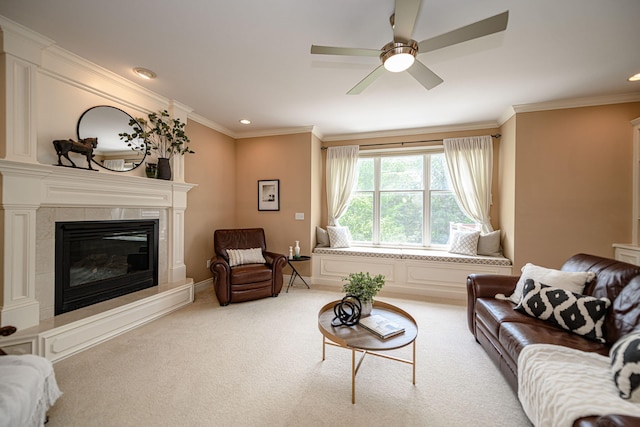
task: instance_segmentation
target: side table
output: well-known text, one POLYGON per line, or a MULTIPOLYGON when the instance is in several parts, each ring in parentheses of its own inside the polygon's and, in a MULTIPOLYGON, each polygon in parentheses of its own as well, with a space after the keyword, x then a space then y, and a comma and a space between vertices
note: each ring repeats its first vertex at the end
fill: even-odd
POLYGON ((301 279, 308 289, 310 289, 309 285, 299 273, 295 267, 293 263, 303 261, 308 261, 312 258, 309 256, 300 256, 297 258, 286 259, 292 270, 292 272, 286 291, 287 294, 289 289, 293 284, 297 275, 301 279))

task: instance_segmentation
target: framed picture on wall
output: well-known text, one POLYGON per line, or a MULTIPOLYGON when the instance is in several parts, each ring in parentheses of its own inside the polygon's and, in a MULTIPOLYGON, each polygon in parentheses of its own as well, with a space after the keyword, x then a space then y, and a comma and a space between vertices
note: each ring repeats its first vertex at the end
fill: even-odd
POLYGON ((280 207, 279 186, 279 179, 274 180, 258 180, 258 211, 279 211, 280 207))

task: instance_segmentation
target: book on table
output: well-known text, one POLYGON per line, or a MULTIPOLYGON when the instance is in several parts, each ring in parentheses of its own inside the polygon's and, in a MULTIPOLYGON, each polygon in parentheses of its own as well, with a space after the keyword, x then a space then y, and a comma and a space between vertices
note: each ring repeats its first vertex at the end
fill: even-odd
POLYGON ((381 315, 375 314, 360 319, 358 324, 380 338, 384 339, 403 333, 405 328, 381 315))

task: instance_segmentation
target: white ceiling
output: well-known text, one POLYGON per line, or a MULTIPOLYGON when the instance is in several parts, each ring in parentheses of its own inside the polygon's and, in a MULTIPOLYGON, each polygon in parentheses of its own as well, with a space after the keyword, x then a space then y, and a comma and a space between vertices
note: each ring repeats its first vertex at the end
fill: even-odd
POLYGON ((0 14, 54 40, 59 46, 138 83, 152 91, 185 104, 232 136, 241 137, 315 126, 320 135, 330 138, 349 134, 496 123, 515 105, 546 103, 565 99, 620 96, 640 92, 640 82, 626 82, 628 76, 640 72, 640 0, 423 0, 412 38, 421 41, 507 10, 511 11, 507 31, 417 56, 445 81, 428 92, 407 73, 386 73, 358 96, 345 93, 381 63, 378 58, 310 55, 310 44, 378 49, 393 39, 389 21, 395 1, 389 0, 0 0, 0 14), (158 78, 149 82, 137 79, 130 70, 137 65, 156 71, 158 78), (237 120, 248 117, 253 123, 244 127, 237 120))

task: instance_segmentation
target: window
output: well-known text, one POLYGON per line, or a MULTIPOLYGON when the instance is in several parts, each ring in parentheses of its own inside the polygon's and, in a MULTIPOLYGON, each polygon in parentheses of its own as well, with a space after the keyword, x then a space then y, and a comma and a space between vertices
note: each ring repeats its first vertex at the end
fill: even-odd
POLYGON ((449 236, 449 222, 470 222, 461 211, 449 186, 448 174, 443 151, 430 151, 421 153, 399 154, 377 154, 361 153, 358 163, 359 168, 358 183, 347 212, 340 219, 340 224, 348 226, 355 243, 389 246, 435 247, 447 244, 449 236))

